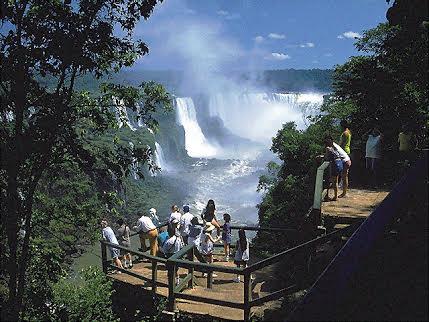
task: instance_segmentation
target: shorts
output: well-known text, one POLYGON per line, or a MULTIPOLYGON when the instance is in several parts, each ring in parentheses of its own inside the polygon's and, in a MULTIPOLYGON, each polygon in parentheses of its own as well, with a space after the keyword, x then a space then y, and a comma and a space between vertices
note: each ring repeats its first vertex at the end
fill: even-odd
POLYGON ((222 233, 222 241, 223 241, 227 244, 231 244, 231 237, 232 237, 230 233, 222 233))
POLYGON ((343 161, 340 159, 338 159, 331 162, 331 175, 332 177, 337 176, 341 174, 343 170, 343 161))
POLYGON ((114 259, 115 259, 119 257, 120 255, 120 250, 116 248, 111 247, 109 248, 110 250, 110 254, 113 260, 114 259))

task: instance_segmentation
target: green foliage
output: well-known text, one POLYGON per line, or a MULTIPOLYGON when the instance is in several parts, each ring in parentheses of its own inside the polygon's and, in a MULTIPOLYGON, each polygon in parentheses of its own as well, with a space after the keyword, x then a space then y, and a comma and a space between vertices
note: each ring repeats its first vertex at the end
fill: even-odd
POLYGON ((135 0, 65 1, 52 0, 43 2, 37 1, 7 1, 2 5, 1 24, 8 27, 0 29, 1 42, 0 125, 1 168, 0 172, 1 194, 1 236, 6 246, 1 253, 1 274, 9 290, 1 317, 10 320, 17 320, 22 310, 28 281, 33 278, 28 268, 37 252, 32 250, 37 245, 42 253, 51 249, 52 239, 47 231, 63 239, 62 244, 76 244, 77 240, 87 239, 102 210, 99 199, 104 203, 118 192, 124 177, 128 176, 133 167, 148 167, 154 169, 149 146, 136 144, 132 147, 116 138, 110 131, 118 128, 115 109, 120 116, 124 108, 130 109, 149 127, 157 127, 152 115, 156 108, 170 108, 169 96, 162 87, 154 83, 144 83, 138 88, 117 84, 103 84, 98 92, 77 91, 75 87, 78 78, 90 77, 107 80, 111 74, 131 65, 149 51, 144 42, 132 36, 134 28, 141 18, 147 19, 159 0, 139 1, 135 0), (107 145, 98 137, 107 132, 115 137, 107 145), (20 236, 19 230, 27 232, 20 236))
POLYGON ((376 124, 381 125, 386 141, 387 148, 392 149, 396 148, 397 135, 405 126, 412 130, 419 138, 421 148, 427 146, 428 142, 427 136, 429 112, 429 98, 427 69, 428 71, 428 33, 427 26, 423 22, 428 20, 428 5, 426 1, 420 1, 413 5, 401 0, 397 0, 389 10, 388 15, 389 21, 365 32, 362 38, 357 41, 356 48, 361 51, 365 52, 367 56, 352 57, 348 62, 336 68, 333 75, 334 101, 353 104, 356 108, 350 113, 348 117, 355 135, 360 136, 376 124))
MULTIPOLYGON (((299 229, 302 223, 303 216, 309 209, 313 196, 315 174, 318 164, 316 158, 323 150, 323 134, 327 131, 333 131, 333 126, 328 118, 322 118, 318 123, 310 125, 306 131, 298 131, 294 123, 286 123, 273 139, 272 151, 278 155, 283 163, 281 166, 272 163, 268 164, 268 175, 261 176, 258 188, 265 190, 264 198, 258 206, 259 222, 261 226, 294 228, 299 229)), ((258 233, 254 241, 255 248, 261 251, 278 252, 283 250, 295 242, 287 235, 274 235, 267 233, 258 233)))
POLYGON ((112 281, 106 277, 104 273, 99 268, 90 267, 81 271, 79 282, 64 276, 60 281, 53 286, 53 302, 51 312, 53 320, 63 319, 69 321, 114 321, 118 320, 114 315, 111 305, 111 297, 113 292, 112 285, 112 281))
MULTIPOLYGON (((428 62, 428 1, 411 2, 403 0, 396 0, 387 15, 389 21, 365 32, 363 37, 357 41, 356 48, 367 55, 352 57, 343 65, 336 66, 333 76, 333 93, 326 98, 319 115, 311 119, 312 123, 305 131, 297 131, 293 124, 285 124, 273 140, 272 151, 276 153, 283 162, 276 176, 272 167, 268 169, 268 175, 261 176, 259 188, 267 192, 259 206, 259 221, 261 225, 298 228, 312 201, 317 164, 314 158, 323 151, 322 140, 325 132, 329 132, 334 138, 339 137, 339 121, 345 119, 349 121, 353 135, 353 148, 359 148, 359 137, 375 125, 379 126, 384 135, 385 149, 396 149, 398 133, 406 126, 418 136, 420 149, 428 146, 427 132, 429 123, 428 62)), ((287 238, 258 232, 254 245, 260 249, 278 252, 288 246, 287 238)), ((385 169, 392 160, 387 160, 384 164, 385 169)), ((362 141, 361 149, 365 148, 362 141)))

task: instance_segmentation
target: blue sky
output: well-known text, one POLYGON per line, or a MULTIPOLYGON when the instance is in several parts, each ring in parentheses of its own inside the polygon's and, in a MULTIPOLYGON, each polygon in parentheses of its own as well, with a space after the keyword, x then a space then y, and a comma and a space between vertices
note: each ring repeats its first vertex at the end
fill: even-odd
POLYGON ((163 4, 158 5, 149 20, 143 21, 138 25, 134 36, 143 39, 149 46, 150 54, 140 59, 135 67, 139 69, 173 69, 222 70, 239 69, 251 70, 297 68, 295 69, 332 68, 334 65, 344 63, 350 56, 358 54, 353 44, 363 31, 374 27, 378 24, 386 21, 385 14, 389 6, 384 0, 229 0, 165 0, 163 4))

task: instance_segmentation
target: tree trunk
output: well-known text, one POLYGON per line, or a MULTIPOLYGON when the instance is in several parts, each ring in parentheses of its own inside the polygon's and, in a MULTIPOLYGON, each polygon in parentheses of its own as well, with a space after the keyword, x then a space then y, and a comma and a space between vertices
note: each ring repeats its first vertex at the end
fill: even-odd
POLYGON ((6 320, 11 321, 18 321, 19 311, 17 303, 17 284, 18 280, 17 269, 18 226, 19 201, 17 179, 17 173, 16 168, 8 176, 7 201, 6 212, 7 238, 9 250, 9 260, 7 264, 7 270, 9 274, 8 291, 8 298, 7 307, 5 311, 6 315, 6 320))

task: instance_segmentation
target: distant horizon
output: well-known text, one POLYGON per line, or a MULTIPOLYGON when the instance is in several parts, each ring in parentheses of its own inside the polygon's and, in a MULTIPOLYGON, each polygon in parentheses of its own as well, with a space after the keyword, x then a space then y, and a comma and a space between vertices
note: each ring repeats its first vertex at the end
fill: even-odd
MULTIPOLYGON (((326 71, 334 71, 334 68, 281 68, 277 69, 269 68, 271 69, 267 69, 239 70, 232 70, 228 72, 254 72, 275 71, 284 71, 288 70, 301 71, 311 71, 315 70, 326 71)), ((130 68, 128 69, 123 69, 119 72, 144 72, 142 71, 151 72, 184 72, 187 70, 183 69, 156 69, 134 68, 130 68)))

